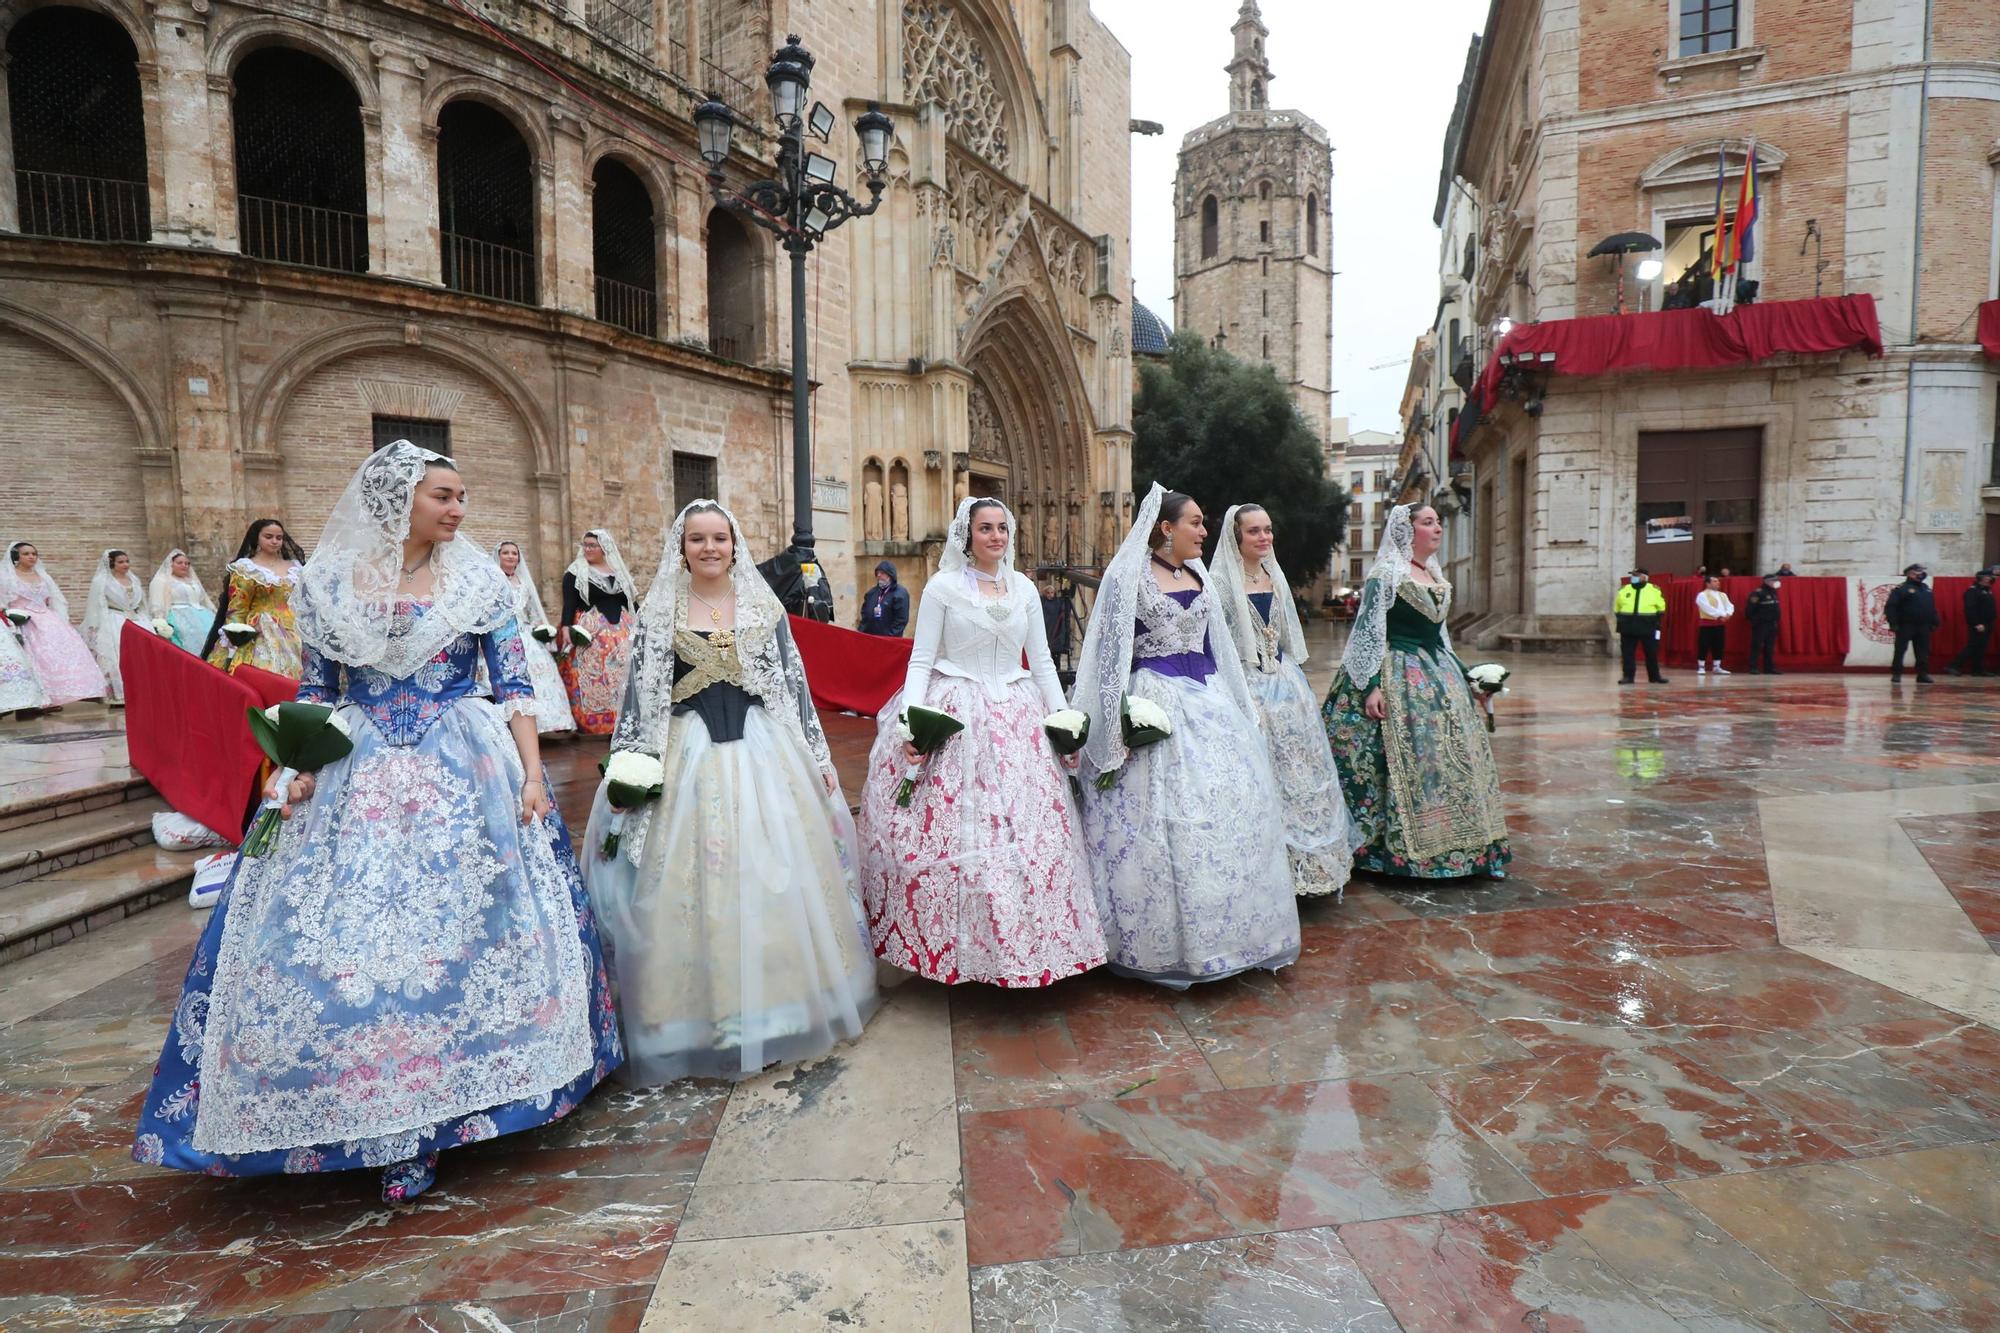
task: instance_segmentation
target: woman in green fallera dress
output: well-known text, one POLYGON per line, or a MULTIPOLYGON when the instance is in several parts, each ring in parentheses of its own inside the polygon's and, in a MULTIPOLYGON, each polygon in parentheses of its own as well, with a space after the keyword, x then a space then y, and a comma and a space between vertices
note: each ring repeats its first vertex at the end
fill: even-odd
POLYGON ((1503 879, 1510 855, 1496 769, 1481 716, 1447 630, 1452 592, 1435 558, 1444 530, 1435 509, 1403 505, 1391 510, 1375 565, 1368 578, 1340 670, 1321 712, 1339 766, 1346 803, 1365 842, 1354 854, 1355 869, 1422 880, 1483 875, 1503 879))

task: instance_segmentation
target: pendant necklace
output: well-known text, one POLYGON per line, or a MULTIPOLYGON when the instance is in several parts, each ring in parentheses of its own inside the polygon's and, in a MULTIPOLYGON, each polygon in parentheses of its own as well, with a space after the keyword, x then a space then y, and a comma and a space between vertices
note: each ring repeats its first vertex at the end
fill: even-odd
POLYGON ((431 552, 426 554, 425 558, 421 560, 414 566, 402 569, 403 581, 407 583, 413 579, 418 571, 430 564, 435 552, 435 547, 431 552))
POLYGON ((1185 571, 1185 565, 1175 565, 1154 552, 1151 557, 1153 561, 1162 567, 1169 570, 1173 578, 1177 583, 1183 578, 1185 571))
POLYGON ((719 607, 702 597, 690 587, 689 595, 709 609, 709 617, 712 625, 720 626, 722 619, 722 613, 719 607))

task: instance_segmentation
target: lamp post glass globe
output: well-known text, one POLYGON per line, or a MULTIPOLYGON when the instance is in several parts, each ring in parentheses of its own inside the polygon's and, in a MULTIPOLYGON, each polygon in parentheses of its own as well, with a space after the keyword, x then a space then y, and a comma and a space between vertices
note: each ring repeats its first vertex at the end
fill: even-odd
POLYGON ((729 106, 711 97, 695 109, 693 116, 697 129, 699 150, 704 160, 714 167, 719 167, 727 158, 731 147, 735 118, 729 106))
POLYGON ((877 103, 870 102, 865 112, 855 120, 855 129, 860 140, 863 165, 870 175, 879 175, 885 170, 888 147, 893 130, 893 120, 880 110, 877 103))
POLYGON ((776 52, 766 74, 766 82, 772 98, 774 115, 781 128, 789 132, 799 125, 804 115, 814 59, 800 43, 797 35, 788 35, 787 44, 776 52))

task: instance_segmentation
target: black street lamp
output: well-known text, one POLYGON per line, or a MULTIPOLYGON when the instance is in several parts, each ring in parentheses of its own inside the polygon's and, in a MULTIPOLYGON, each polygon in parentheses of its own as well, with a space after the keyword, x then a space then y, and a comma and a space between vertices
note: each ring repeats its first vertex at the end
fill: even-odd
MULTIPOLYGON (((709 165, 708 177, 715 202, 775 234, 790 257, 791 278, 794 508, 793 553, 803 567, 813 556, 811 452, 806 313, 806 258, 824 236, 851 218, 871 215, 880 204, 893 121, 872 102, 854 124, 870 197, 865 205, 834 182, 838 165, 830 158, 808 149, 807 135, 826 143, 836 120, 822 103, 807 104, 814 57, 790 34, 785 45, 775 52, 765 77, 779 131, 777 178, 753 181, 738 191, 725 190, 722 166, 729 154, 737 116, 713 95, 694 111, 700 152, 709 165)), ((807 575, 808 589, 818 581, 807 575)))

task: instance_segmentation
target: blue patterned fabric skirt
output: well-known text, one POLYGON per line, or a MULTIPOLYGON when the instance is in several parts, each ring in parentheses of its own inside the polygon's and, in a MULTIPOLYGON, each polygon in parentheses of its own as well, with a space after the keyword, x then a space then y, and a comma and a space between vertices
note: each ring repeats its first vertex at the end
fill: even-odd
POLYGON ((566 828, 555 812, 538 826, 519 823, 521 765, 499 710, 481 698, 446 702, 415 744, 392 744, 351 704, 340 709, 353 728, 354 753, 320 771, 315 796, 295 811, 269 855, 241 862, 198 943, 137 1128, 134 1157, 141 1162, 228 1177, 386 1166, 560 1119, 622 1060, 611 975, 566 828))

